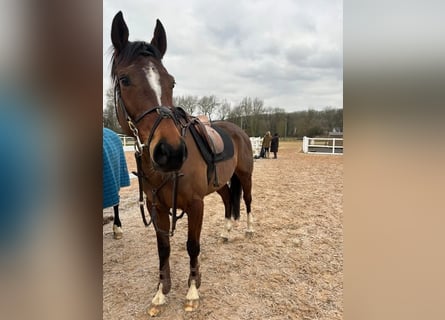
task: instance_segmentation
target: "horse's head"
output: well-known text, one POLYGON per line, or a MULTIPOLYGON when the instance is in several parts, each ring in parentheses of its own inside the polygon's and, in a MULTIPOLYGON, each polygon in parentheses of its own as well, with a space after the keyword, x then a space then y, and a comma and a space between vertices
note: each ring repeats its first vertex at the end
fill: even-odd
POLYGON ((160 21, 157 21, 153 37, 150 43, 139 41, 132 42, 128 41, 129 31, 120 11, 114 18, 112 24, 111 38, 114 49, 112 60, 112 77, 114 82, 116 98, 116 113, 121 126, 127 134, 131 135, 137 132, 141 141, 148 149, 152 161, 156 169, 166 172, 179 170, 187 156, 187 149, 184 141, 178 129, 172 109, 173 103, 173 89, 175 81, 162 64, 162 58, 165 54, 167 45, 165 31, 160 21))

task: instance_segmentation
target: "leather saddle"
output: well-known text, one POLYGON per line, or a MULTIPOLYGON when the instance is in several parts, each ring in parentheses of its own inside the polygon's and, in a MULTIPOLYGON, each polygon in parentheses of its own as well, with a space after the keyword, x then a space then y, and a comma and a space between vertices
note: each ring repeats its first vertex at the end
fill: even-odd
POLYGON ((200 115, 196 117, 199 121, 196 127, 200 135, 206 139, 209 146, 211 150, 215 155, 224 152, 224 142, 220 134, 211 126, 210 121, 208 117, 204 115, 200 115))
POLYGON ((182 107, 175 107, 174 111, 175 119, 182 123, 184 128, 187 126, 203 158, 207 165, 207 180, 209 184, 213 175, 214 179, 213 186, 219 186, 216 168, 216 163, 232 158, 234 154, 234 146, 230 135, 217 125, 218 122, 210 123, 208 116, 200 116, 196 117, 188 115, 182 107))

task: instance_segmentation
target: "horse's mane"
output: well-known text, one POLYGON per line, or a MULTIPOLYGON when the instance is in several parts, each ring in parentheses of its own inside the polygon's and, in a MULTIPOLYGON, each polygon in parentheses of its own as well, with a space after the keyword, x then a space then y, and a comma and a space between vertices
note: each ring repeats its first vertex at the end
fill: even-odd
POLYGON ((152 45, 146 42, 142 41, 137 41, 133 42, 128 42, 122 50, 117 54, 116 49, 113 53, 111 60, 111 74, 114 84, 117 81, 116 66, 121 63, 128 63, 136 58, 141 55, 146 56, 152 56, 158 59, 162 58, 160 53, 158 49, 152 45))

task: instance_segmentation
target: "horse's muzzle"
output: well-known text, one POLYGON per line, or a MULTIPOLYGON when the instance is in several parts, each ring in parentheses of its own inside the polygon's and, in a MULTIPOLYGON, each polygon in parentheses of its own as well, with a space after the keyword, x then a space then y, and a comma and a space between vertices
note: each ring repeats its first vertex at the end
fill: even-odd
POLYGON ((152 159, 154 163, 156 169, 164 172, 168 172, 175 171, 179 170, 182 166, 187 157, 187 148, 185 143, 183 139, 181 138, 179 145, 175 147, 169 144, 163 139, 158 142, 154 149, 152 159))

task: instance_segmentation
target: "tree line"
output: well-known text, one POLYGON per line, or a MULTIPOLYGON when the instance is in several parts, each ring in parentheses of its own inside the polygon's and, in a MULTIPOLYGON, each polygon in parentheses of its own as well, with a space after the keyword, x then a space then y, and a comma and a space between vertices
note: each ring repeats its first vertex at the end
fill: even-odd
MULTIPOLYGON (((293 137, 300 138, 304 136, 314 137, 323 136, 327 136, 329 132, 335 131, 339 132, 343 132, 343 109, 328 107, 320 111, 310 109, 303 111, 299 111, 288 113, 282 108, 264 106, 264 101, 258 98, 245 97, 238 103, 234 105, 224 99, 220 99, 213 95, 200 97, 191 95, 186 95, 182 96, 174 96, 173 100, 175 106, 180 106, 192 115, 206 115, 212 120, 225 120, 230 121, 238 125, 250 136, 263 136, 267 130, 273 134, 278 133, 280 137, 293 137)), ((114 109, 114 103, 113 92, 111 89, 107 92, 106 99, 106 104, 103 114, 103 125, 117 132, 122 132, 117 121, 114 109)))

